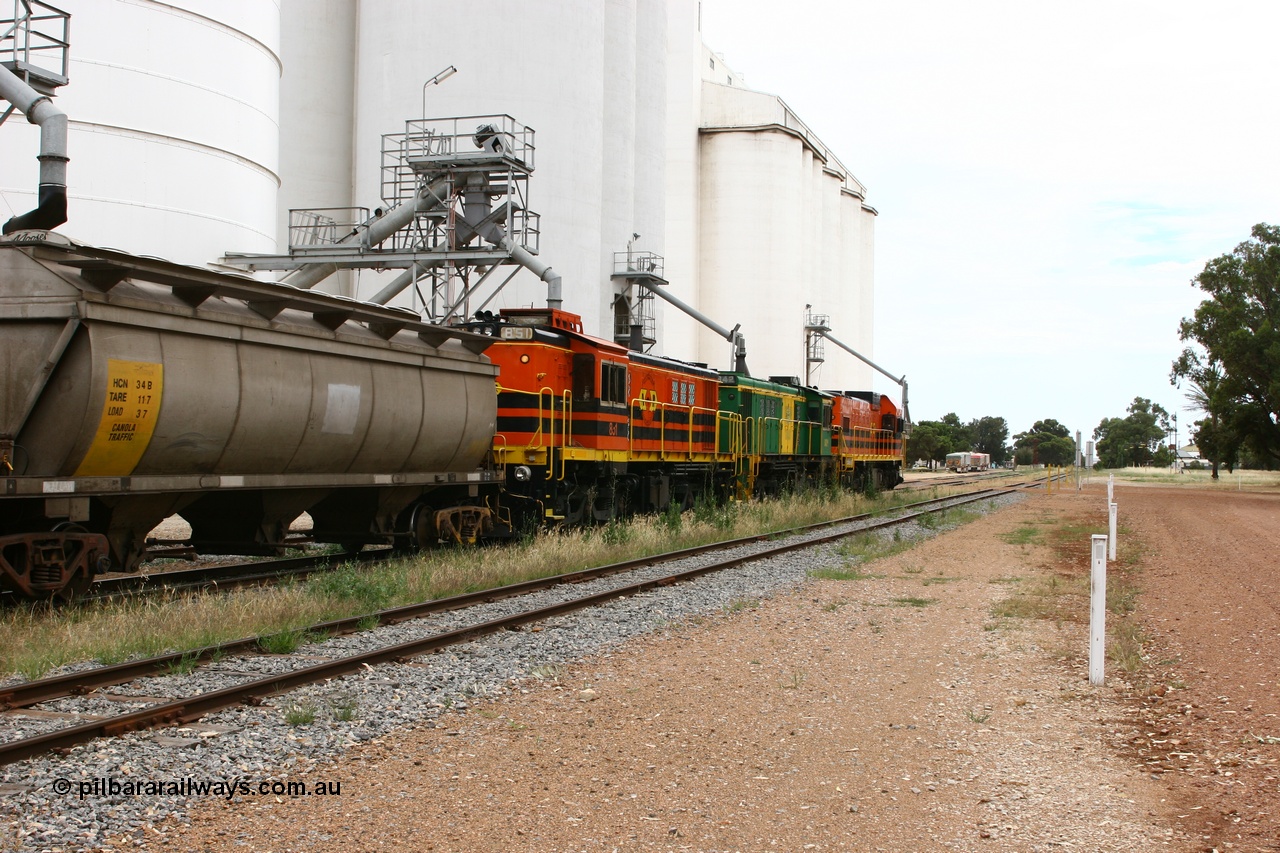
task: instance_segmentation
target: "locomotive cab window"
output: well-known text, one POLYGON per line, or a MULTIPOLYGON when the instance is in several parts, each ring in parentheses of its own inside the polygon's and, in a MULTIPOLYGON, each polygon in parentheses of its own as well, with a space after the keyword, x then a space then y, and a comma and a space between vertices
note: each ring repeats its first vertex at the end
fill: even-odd
POLYGON ((601 362, 601 401, 607 403, 626 404, 627 378, 625 365, 606 362, 601 362))

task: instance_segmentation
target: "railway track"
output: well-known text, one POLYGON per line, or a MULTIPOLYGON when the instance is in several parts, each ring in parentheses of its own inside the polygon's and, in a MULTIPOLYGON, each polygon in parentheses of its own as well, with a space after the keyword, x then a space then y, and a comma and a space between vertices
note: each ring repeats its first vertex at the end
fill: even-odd
POLYGON ((205 566, 135 575, 117 575, 96 580, 80 601, 91 601, 164 592, 180 592, 229 589, 273 583, 289 579, 301 579, 314 572, 326 571, 351 562, 374 563, 388 560, 397 552, 388 548, 348 554, 327 554, 264 560, 216 566, 205 566))
MULTIPOLYGON (((402 622, 558 587, 564 588, 611 575, 648 570, 644 577, 603 590, 444 631, 438 631, 367 651, 317 662, 194 695, 162 699, 143 708, 0 743, 0 766, 53 750, 63 750, 95 738, 115 736, 139 729, 190 722, 214 711, 244 703, 255 704, 272 695, 390 661, 402 661, 505 630, 518 630, 523 626, 663 586, 848 537, 905 524, 930 514, 1043 484, 1041 480, 920 502, 897 510, 906 512, 887 519, 873 519, 870 513, 785 531, 743 538, 448 598, 322 623, 297 630, 304 635, 330 637, 402 622), (693 557, 752 544, 752 551, 672 571, 661 568, 693 557), (804 535, 782 543, 761 545, 791 533, 804 535)), ((199 663, 252 653, 266 644, 262 636, 69 674, 0 688, 0 704, 10 716, 44 703, 195 666, 199 663)))
MULTIPOLYGON (((393 549, 381 548, 346 554, 325 554, 200 566, 136 574, 111 575, 94 580, 86 593, 76 599, 76 603, 104 602, 109 600, 169 593, 226 591, 243 587, 268 585, 288 580, 301 580, 314 573, 326 571, 351 563, 376 563, 388 560, 398 553, 393 549)), ((11 594, 0 595, 0 606, 30 606, 31 602, 11 594)))
POLYGON ((898 486, 896 490, 916 491, 939 487, 949 487, 962 486, 994 480, 1001 480, 1019 476, 1013 471, 994 471, 989 473, 965 476, 961 475, 948 476, 937 479, 917 480, 908 480, 898 486))
MULTIPOLYGON (((249 586, 267 585, 285 580, 300 580, 315 572, 327 571, 352 562, 375 563, 389 559, 397 553, 392 549, 371 549, 351 554, 331 554, 257 560, 245 562, 111 576, 96 579, 85 594, 77 600, 83 602, 104 601, 108 599, 155 594, 229 590, 249 586)), ((898 487, 899 491, 921 491, 934 488, 975 485, 987 480, 1009 478, 1009 473, 993 474, 904 483, 898 487)), ((174 554, 190 555, 189 549, 170 548, 174 554)), ((5 599, 9 604, 18 603, 20 599, 5 599)))

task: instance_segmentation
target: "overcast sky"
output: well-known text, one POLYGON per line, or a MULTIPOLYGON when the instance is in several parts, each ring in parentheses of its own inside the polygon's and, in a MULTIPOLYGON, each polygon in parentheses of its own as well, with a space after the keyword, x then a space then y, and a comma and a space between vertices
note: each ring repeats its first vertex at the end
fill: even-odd
MULTIPOLYGON (((1256 222, 1280 223, 1280 1, 1192 2, 1185 0, 1078 0, 1074 3, 826 0, 702 0, 703 40, 754 88, 781 96, 868 188, 867 202, 876 208, 876 362, 908 379, 913 420, 1005 416, 1013 434, 1051 417, 1088 437, 1103 418, 1121 416, 1136 395, 1174 410, 1185 406, 1184 392, 1168 383, 1171 364, 1181 350, 1178 327, 1204 297, 1190 282, 1208 260, 1245 241, 1256 222)), ((1181 442, 1195 413, 1179 411, 1181 442)))

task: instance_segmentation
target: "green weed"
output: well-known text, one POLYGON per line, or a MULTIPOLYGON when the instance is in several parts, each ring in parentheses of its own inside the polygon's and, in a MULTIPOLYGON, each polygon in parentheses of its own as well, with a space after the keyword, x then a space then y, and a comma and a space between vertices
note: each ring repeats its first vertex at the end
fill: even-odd
POLYGON ((931 604, 936 603, 937 599, 917 597, 897 597, 890 600, 900 606, 907 606, 920 608, 925 607, 931 604))
POLYGON ((284 720, 291 726, 305 725, 314 722, 317 717, 317 707, 312 703, 291 703, 284 708, 284 720))
POLYGON ((167 674, 176 675, 181 675, 188 674, 196 669, 200 662, 200 658, 198 654, 194 652, 187 652, 176 660, 171 662, 165 666, 164 670, 167 674))
POLYGON ((1001 534, 1001 539, 1008 544, 1015 545, 1020 545, 1041 544, 1043 533, 1037 526, 1022 526, 1010 532, 1001 534))

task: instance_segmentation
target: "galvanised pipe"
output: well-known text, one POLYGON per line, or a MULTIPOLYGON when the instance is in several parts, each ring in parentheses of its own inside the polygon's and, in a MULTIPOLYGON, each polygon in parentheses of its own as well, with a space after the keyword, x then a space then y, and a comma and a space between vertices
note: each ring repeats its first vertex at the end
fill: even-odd
MULTIPOLYGON (((421 190, 414 198, 399 205, 372 221, 367 228, 357 230, 339 242, 339 244, 362 244, 370 246, 378 244, 409 225, 419 212, 432 210, 443 206, 448 202, 440 195, 447 187, 447 179, 439 179, 421 190)), ((304 289, 310 289, 338 270, 338 264, 321 262, 303 266, 281 279, 281 283, 304 289)))
POLYGON ((26 116, 29 122, 41 127, 40 164, 40 178, 37 207, 30 212, 13 217, 1 229, 4 234, 30 229, 48 230, 66 222, 67 200, 66 165, 69 160, 67 153, 67 116, 53 105, 50 97, 39 93, 7 68, 0 66, 0 95, 26 116))

